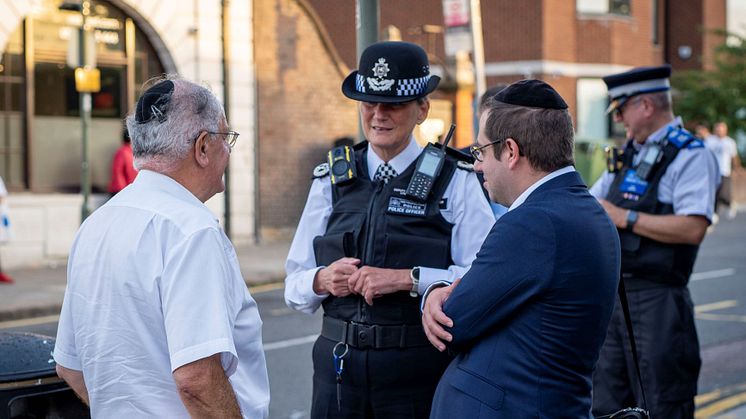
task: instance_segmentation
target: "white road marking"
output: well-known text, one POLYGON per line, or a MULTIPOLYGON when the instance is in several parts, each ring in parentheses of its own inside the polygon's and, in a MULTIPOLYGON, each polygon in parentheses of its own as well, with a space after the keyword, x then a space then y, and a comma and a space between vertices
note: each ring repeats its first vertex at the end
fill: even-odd
POLYGON ((726 269, 717 270, 695 273, 693 273, 690 278, 691 281, 697 281, 701 280, 721 278, 731 276, 735 274, 736 270, 733 268, 728 268, 726 269))
POLYGON ((318 338, 319 334, 315 334, 307 336, 280 341, 264 344, 264 351, 266 352, 274 350, 303 345, 314 342, 318 338))

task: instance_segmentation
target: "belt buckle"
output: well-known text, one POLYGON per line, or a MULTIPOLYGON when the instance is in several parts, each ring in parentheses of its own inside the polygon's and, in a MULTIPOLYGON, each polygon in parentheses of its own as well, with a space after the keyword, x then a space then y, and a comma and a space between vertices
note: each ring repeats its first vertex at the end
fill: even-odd
POLYGON ((358 349, 375 348, 377 335, 377 325, 370 325, 358 323, 354 323, 355 327, 354 329, 356 345, 358 349))

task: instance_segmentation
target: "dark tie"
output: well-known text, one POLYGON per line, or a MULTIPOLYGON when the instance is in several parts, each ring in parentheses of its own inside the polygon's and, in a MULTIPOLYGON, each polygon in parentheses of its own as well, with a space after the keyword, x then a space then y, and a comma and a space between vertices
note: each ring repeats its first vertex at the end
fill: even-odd
POLYGON ((392 166, 387 163, 382 163, 378 168, 374 176, 374 181, 383 181, 385 185, 393 177, 397 176, 397 172, 393 168, 392 166))

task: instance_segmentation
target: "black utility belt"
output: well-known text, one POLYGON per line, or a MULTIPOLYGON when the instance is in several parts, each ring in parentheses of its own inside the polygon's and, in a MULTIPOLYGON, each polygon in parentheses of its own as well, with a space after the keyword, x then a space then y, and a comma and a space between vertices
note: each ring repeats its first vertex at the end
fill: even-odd
POLYGON ((425 346, 430 344, 421 325, 372 325, 340 320, 325 315, 323 318, 321 334, 322 336, 335 342, 342 342, 359 349, 381 349, 425 346))

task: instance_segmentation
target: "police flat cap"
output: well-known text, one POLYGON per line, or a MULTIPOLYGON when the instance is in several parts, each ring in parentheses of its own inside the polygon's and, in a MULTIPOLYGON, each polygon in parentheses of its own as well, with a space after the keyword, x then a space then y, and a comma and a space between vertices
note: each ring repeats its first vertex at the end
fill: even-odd
POLYGON ((421 47, 413 43, 394 41, 374 43, 366 48, 361 55, 358 69, 349 74, 343 82, 342 87, 343 94, 349 98, 354 100, 377 103, 399 103, 408 102, 425 96, 435 90, 440 80, 439 76, 431 75, 427 55, 421 47))
POLYGON ((671 74, 671 65, 662 65, 664 66, 646 67, 640 67, 621 73, 603 77, 603 81, 606 83, 610 100, 610 104, 607 109, 607 113, 611 112, 622 107, 627 100, 639 94, 660 92, 670 90, 670 85, 669 78, 671 74))
POLYGON ((494 100, 513 105, 538 108, 555 109, 567 109, 568 106, 561 96, 548 84, 540 80, 532 79, 527 80, 523 80, 513 83, 501 90, 494 96, 494 100))

